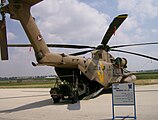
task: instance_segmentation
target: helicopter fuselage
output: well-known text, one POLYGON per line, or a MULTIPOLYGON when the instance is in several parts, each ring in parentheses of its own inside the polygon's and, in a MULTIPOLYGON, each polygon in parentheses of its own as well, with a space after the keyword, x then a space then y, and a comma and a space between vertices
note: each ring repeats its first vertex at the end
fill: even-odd
POLYGON ((67 55, 63 53, 62 54, 51 52, 49 50, 46 43, 39 30, 35 22, 35 20, 32 16, 30 12, 30 8, 37 3, 43 1, 41 0, 23 0, 19 1, 9 0, 9 4, 5 5, 0 9, 6 13, 9 13, 11 18, 14 19, 19 20, 24 29, 26 34, 34 49, 36 59, 38 63, 36 64, 34 63, 35 67, 37 65, 43 65, 55 67, 55 70, 58 76, 60 77, 61 81, 65 81, 71 83, 72 83, 74 79, 74 75, 78 82, 78 87, 80 91, 79 94, 84 93, 85 93, 90 94, 95 92, 101 88, 108 88, 112 83, 116 82, 120 82, 129 75, 129 73, 125 75, 124 72, 124 67, 127 63, 126 62, 126 60, 120 58, 117 60, 110 54, 104 50, 97 50, 92 51, 92 58, 88 59, 88 58, 81 57, 79 56, 67 55), (88 93, 87 93, 87 89, 88 89, 88 93))

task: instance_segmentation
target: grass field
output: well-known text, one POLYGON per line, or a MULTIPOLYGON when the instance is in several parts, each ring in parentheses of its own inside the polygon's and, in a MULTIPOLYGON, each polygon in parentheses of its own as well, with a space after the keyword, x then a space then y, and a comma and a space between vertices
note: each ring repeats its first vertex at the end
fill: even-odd
POLYGON ((8 80, 10 81, 7 80, 3 81, 5 80, 1 81, 0 82, 0 88, 52 88, 50 87, 54 86, 54 81, 50 80, 21 80, 21 82, 20 82, 16 80, 8 80))
POLYGON ((135 74, 137 78, 137 80, 148 79, 158 79, 158 72, 151 72, 147 73, 143 72, 145 73, 135 73, 135 74))
MULTIPOLYGON (((32 79, 24 80, 20 79, 16 80, 0 80, 0 88, 50 88, 54 86, 55 82, 55 80, 53 79, 46 79, 42 78, 44 79, 32 79)), ((135 73, 135 74, 137 78, 137 81, 136 79, 135 84, 140 85, 158 84, 158 72, 154 72, 150 73, 135 73)))
POLYGON ((135 74, 137 78, 137 81, 136 79, 135 84, 140 85, 147 85, 154 84, 158 84, 158 72, 146 72, 142 73, 135 73, 135 74))

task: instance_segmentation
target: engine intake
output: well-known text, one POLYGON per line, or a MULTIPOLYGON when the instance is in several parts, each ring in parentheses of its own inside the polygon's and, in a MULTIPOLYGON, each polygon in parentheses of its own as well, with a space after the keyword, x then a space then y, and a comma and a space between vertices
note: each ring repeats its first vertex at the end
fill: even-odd
POLYGON ((119 67, 120 68, 127 68, 127 60, 128 59, 124 58, 117 57, 115 60, 115 65, 119 67))

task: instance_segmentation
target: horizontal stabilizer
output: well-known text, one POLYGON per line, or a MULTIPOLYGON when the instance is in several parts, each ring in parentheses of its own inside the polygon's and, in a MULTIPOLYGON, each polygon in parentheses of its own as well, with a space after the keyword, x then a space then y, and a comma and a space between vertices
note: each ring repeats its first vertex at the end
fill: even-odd
POLYGON ((20 0, 31 5, 32 6, 44 0, 20 0))
POLYGON ((32 6, 44 0, 8 0, 10 4, 11 3, 15 3, 13 4, 21 3, 25 3, 30 5, 31 6, 32 6))

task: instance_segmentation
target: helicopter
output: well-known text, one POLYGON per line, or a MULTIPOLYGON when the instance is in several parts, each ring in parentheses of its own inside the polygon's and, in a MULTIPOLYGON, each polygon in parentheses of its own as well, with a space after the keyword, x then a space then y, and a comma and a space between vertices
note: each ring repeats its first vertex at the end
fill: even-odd
POLYGON ((44 0, 8 0, 7 4, 5 0, 1 0, 1 6, 0 10, 2 18, 0 21, 0 37, 1 59, 4 60, 8 60, 8 47, 33 47, 37 63, 33 62, 32 63, 33 66, 47 66, 54 67, 60 81, 58 79, 55 86, 50 89, 50 94, 54 101, 54 103, 58 103, 62 99, 67 99, 65 98, 71 99, 73 103, 76 103, 77 101, 87 97, 88 98, 93 98, 101 94, 103 90, 110 88, 113 83, 123 83, 132 82, 136 79, 135 75, 127 70, 127 59, 119 57, 115 58, 108 52, 113 51, 120 52, 139 56, 157 61, 158 61, 158 58, 153 57, 146 55, 138 53, 116 49, 119 48, 132 46, 149 45, 154 44, 158 44, 158 42, 147 43, 129 44, 120 45, 112 46, 107 46, 110 39, 115 32, 120 26, 128 16, 127 14, 122 14, 115 17, 111 23, 104 36, 101 42, 101 44, 95 47, 93 46, 84 45, 52 44, 46 44, 46 43, 36 24, 35 20, 30 11, 31 7, 44 0), (31 44, 7 44, 6 29, 6 13, 10 14, 10 18, 20 21, 21 24, 31 44), (62 53, 58 53, 50 52, 49 47, 65 48, 82 49, 90 49, 86 50, 69 54, 62 53), (80 56, 85 54, 91 52, 91 58, 87 58, 80 56))

